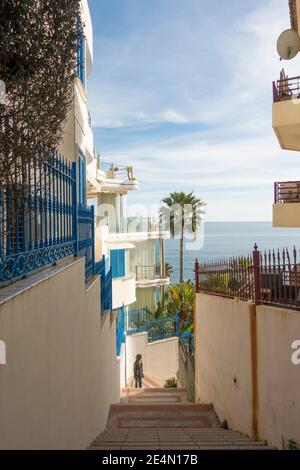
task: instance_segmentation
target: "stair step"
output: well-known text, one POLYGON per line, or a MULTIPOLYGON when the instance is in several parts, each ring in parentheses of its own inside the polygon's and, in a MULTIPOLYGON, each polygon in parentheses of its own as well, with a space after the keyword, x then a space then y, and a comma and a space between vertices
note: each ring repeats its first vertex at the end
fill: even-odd
POLYGON ((182 429, 178 430, 174 429, 140 429, 136 430, 108 429, 94 441, 90 449, 101 450, 127 449, 132 450, 140 449, 144 450, 151 449, 156 450, 163 449, 170 450, 174 449, 178 450, 182 449, 191 450, 195 449, 202 450, 219 450, 224 449, 228 450, 232 449, 237 450, 267 450, 269 449, 264 443, 250 439, 248 437, 232 431, 223 430, 219 428, 204 429, 195 428, 191 429, 182 429))

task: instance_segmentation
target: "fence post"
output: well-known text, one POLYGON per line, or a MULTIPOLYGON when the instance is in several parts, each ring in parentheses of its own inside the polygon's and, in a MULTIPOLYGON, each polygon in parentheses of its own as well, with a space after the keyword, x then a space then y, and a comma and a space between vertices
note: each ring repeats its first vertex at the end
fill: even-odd
POLYGON ((76 162, 73 162, 72 165, 72 212, 73 216, 72 231, 72 238, 75 244, 75 255, 78 255, 78 217, 77 196, 77 169, 76 162))
POLYGON ((253 252, 253 261, 254 281, 254 301, 256 305, 260 303, 261 297, 261 283, 260 262, 260 252, 259 252, 257 244, 255 244, 253 252))
POLYGON ((195 284, 196 292, 199 292, 200 288, 199 275, 199 264, 198 259, 196 259, 195 264, 195 284))

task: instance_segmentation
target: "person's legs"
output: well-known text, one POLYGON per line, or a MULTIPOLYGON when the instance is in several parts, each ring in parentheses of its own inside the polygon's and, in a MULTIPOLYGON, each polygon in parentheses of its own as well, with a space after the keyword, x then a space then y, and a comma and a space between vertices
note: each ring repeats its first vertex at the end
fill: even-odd
POLYGON ((142 378, 140 375, 139 380, 139 388, 142 388, 142 378))
POLYGON ((135 388, 138 388, 138 379, 136 376, 135 381, 135 388))

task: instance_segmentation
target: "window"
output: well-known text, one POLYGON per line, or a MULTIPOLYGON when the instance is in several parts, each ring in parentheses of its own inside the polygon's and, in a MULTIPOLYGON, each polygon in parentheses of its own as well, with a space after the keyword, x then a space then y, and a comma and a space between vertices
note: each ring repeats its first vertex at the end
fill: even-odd
POLYGON ((86 85, 86 40, 83 34, 82 36, 78 42, 78 49, 77 53, 78 55, 78 67, 77 74, 81 81, 85 89, 86 85))
POLYGON ((111 250, 110 253, 110 263, 112 272, 112 276, 113 278, 117 278, 124 277, 125 275, 125 250, 111 250))

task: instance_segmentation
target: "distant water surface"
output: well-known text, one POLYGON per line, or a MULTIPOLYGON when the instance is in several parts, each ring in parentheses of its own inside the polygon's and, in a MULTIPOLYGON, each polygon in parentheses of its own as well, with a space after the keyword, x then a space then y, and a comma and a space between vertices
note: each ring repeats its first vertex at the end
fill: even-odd
MULTIPOLYGON (((273 228, 271 222, 206 222, 204 226, 204 245, 201 250, 191 251, 185 250, 185 265, 184 269, 185 279, 193 278, 194 262, 197 257, 200 262, 235 256, 244 255, 251 253, 255 242, 261 250, 286 247, 291 251, 295 245, 299 254, 300 246, 300 229, 291 229, 273 228)), ((174 273, 172 277, 173 282, 179 282, 179 240, 171 240, 166 242, 166 261, 172 265, 174 273)))

